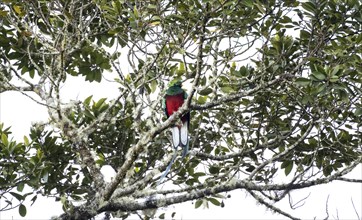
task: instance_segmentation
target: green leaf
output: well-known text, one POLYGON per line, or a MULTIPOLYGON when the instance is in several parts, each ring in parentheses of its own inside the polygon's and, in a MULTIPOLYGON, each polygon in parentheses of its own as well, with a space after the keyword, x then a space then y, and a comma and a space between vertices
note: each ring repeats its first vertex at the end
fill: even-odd
POLYGON ((196 177, 205 176, 205 173, 201 172, 197 172, 195 173, 191 176, 196 177))
POLYGON ((315 77, 316 81, 320 80, 321 81, 325 79, 326 77, 326 75, 324 73, 320 72, 314 72, 313 71, 312 76, 315 77))
POLYGON ((98 109, 103 105, 107 98, 102 98, 95 104, 95 108, 98 109))
POLYGON ((150 4, 152 5, 148 5, 147 8, 150 9, 157 9, 157 7, 158 6, 154 5, 150 4))
POLYGON ((340 73, 341 67, 340 66, 336 66, 331 73, 331 76, 335 76, 338 75, 339 71, 340 73))
POLYGON ((8 11, 6 11, 0 10, 0 17, 5 17, 8 13, 8 11))
POLYGON ((37 199, 37 195, 36 195, 30 200, 32 201, 31 206, 32 206, 37 199))
POLYGON ((25 184, 22 182, 18 184, 17 187, 17 191, 22 192, 24 188, 25 184))
POLYGON ((83 112, 85 116, 89 117, 89 118, 93 119, 97 118, 87 109, 86 108, 83 112))
POLYGON ((202 96, 202 95, 198 97, 197 102, 199 104, 205 104, 207 100, 208 97, 206 96, 202 96))
POLYGON ((304 2, 303 4, 302 2, 302 6, 306 11, 313 12, 311 13, 315 14, 317 9, 315 5, 313 3, 309 2, 304 2))
POLYGON ((324 167, 323 172, 324 176, 326 176, 326 177, 330 175, 332 173, 333 169, 334 168, 330 165, 327 165, 329 166, 324 167))
POLYGON ((335 75, 334 75, 330 77, 329 81, 333 83, 339 81, 339 77, 335 75))
POLYGON ((322 92, 327 86, 326 84, 321 84, 317 85, 314 89, 315 89, 315 93, 318 94, 322 92))
POLYGON ((303 96, 301 102, 302 100, 302 104, 308 104, 313 103, 313 98, 309 95, 305 95, 303 96))
POLYGON ((99 67, 106 70, 112 69, 111 68, 110 62, 109 64, 106 60, 105 62, 100 63, 99 67))
POLYGON ((1 138, 2 143, 6 146, 8 146, 9 145, 8 140, 8 138, 6 134, 4 133, 2 133, 1 138))
POLYGON ((259 11, 263 14, 265 14, 265 10, 262 5, 258 2, 255 3, 255 4, 259 11))
POLYGON ((11 195, 15 197, 18 201, 20 201, 24 200, 24 197, 23 196, 19 194, 14 192, 10 192, 11 195))
POLYGON ((163 214, 159 215, 159 219, 165 219, 165 213, 161 213, 163 214))
POLYGON ((98 73, 98 71, 94 73, 94 80, 97 82, 101 82, 102 76, 101 72, 99 71, 98 73))
POLYGON ((293 167, 293 161, 289 160, 290 161, 285 161, 281 164, 281 168, 284 169, 286 177, 287 176, 288 176, 291 171, 293 167))
POLYGON ((84 101, 83 103, 88 106, 89 106, 93 96, 92 94, 91 96, 87 97, 84 101))
POLYGON ((156 91, 157 85, 157 80, 152 80, 151 83, 150 89, 151 87, 151 93, 154 93, 156 91))
POLYGON ((247 169, 246 170, 247 172, 251 172, 256 169, 255 168, 253 165, 249 165, 247 169))
POLYGON ((212 92, 213 90, 211 88, 207 88, 198 92, 200 95, 206 96, 212 92))
POLYGON ((292 23, 292 19, 291 18, 287 16, 283 16, 281 20, 280 19, 280 23, 292 23))
POLYGON ((182 62, 180 63, 179 64, 179 69, 177 71, 177 75, 179 76, 185 73, 186 72, 185 68, 185 64, 182 62))
POLYGON ((339 95, 341 100, 345 102, 348 102, 349 100, 349 98, 347 92, 344 90, 338 90, 339 95))
POLYGON ((357 117, 362 115, 362 108, 358 107, 357 107, 355 112, 354 113, 355 117, 356 115, 357 117))
POLYGON ((240 71, 235 71, 235 75, 239 77, 244 77, 249 75, 250 73, 249 69, 247 67, 243 66, 241 66, 239 70, 240 71))
POLYGON ((308 40, 309 39, 311 34, 307 31, 305 30, 301 30, 300 33, 300 38, 304 40, 308 40))
POLYGON ((221 91, 225 93, 230 93, 234 91, 231 87, 227 86, 223 86, 222 88, 221 86, 221 91))
POLYGON ((139 13, 137 8, 135 4, 133 11, 135 17, 138 18, 139 17, 139 13))
POLYGON ((195 203, 195 209, 199 208, 203 203, 203 200, 197 200, 195 203))
POLYGON ((20 204, 19 208, 19 212, 20 216, 25 217, 27 212, 26 207, 22 204, 20 204))
POLYGON ((22 7, 18 5, 14 5, 13 8, 15 12, 19 15, 23 13, 22 8, 22 7))
POLYGON ((216 199, 214 198, 207 198, 208 202, 209 201, 216 206, 220 206, 221 203, 216 199))
POLYGON ((253 7, 253 5, 254 1, 252 0, 243 0, 245 1, 241 1, 241 3, 248 7, 251 7, 249 8, 253 7))
POLYGON ((24 143, 27 147, 30 143, 28 138, 27 137, 27 136, 24 136, 23 140, 24 138, 24 143))
POLYGON ((29 70, 29 76, 33 79, 35 75, 35 72, 33 68, 30 72, 29 70))
POLYGON ((211 166, 209 169, 209 172, 212 174, 218 174, 220 169, 220 168, 215 166, 211 166))
POLYGON ((310 80, 310 79, 305 78, 301 77, 297 79, 296 78, 295 82, 297 85, 302 86, 304 87, 309 85, 311 81, 310 80))

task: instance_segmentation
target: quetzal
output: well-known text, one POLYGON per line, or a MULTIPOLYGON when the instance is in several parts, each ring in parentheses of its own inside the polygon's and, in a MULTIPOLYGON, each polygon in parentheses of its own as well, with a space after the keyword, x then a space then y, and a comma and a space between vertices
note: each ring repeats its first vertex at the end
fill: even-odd
MULTIPOLYGON (((188 133, 190 118, 190 113, 188 112, 181 116, 181 122, 177 122, 172 128, 172 137, 173 147, 175 148, 175 152, 171 160, 164 173, 160 178, 158 182, 158 186, 160 184, 171 168, 174 161, 177 155, 177 149, 180 145, 183 149, 182 158, 184 158, 188 151, 188 133)), ((187 97, 187 93, 181 88, 182 84, 181 81, 177 81, 172 84, 167 90, 162 103, 167 118, 171 116, 174 113, 182 106, 184 102, 187 97)))
MULTIPOLYGON (((168 88, 164 97, 163 101, 163 105, 167 118, 169 117, 181 107, 187 97, 187 93, 182 89, 182 85, 181 81, 177 81, 168 88)), ((188 133, 190 118, 190 113, 188 112, 181 116, 181 123, 177 122, 172 128, 172 140, 174 148, 177 149, 178 146, 181 146, 183 150, 183 158, 187 154, 188 150, 188 133)))

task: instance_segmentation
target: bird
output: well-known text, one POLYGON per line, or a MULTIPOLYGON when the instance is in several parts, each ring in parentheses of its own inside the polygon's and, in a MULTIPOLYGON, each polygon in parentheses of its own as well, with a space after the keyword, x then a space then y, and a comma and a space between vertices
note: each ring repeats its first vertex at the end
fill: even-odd
MULTIPOLYGON (((165 113, 168 119, 172 114, 178 111, 178 110, 183 104, 187 97, 187 93, 182 89, 182 82, 178 80, 170 85, 170 86, 166 91, 163 101, 163 106, 165 113)), ((185 157, 188 151, 188 144, 189 140, 188 133, 190 121, 190 112, 187 112, 180 117, 181 120, 172 127, 172 140, 173 146, 176 150, 180 146, 183 150, 182 157, 185 157)))
MULTIPOLYGON (((182 123, 177 122, 172 128, 172 142, 174 149, 174 154, 170 162, 162 176, 160 178, 157 185, 160 185, 163 180, 170 170, 175 159, 177 155, 177 149, 180 145, 183 150, 182 154, 182 158, 184 158, 188 152, 188 145, 189 143, 188 132, 190 121, 190 112, 187 112, 180 117, 180 122, 182 123)), ((167 90, 162 102, 162 106, 164 110, 167 117, 168 118, 173 114, 178 111, 178 110, 183 104, 187 97, 187 93, 182 89, 182 81, 177 81, 170 84, 170 86, 167 90)))

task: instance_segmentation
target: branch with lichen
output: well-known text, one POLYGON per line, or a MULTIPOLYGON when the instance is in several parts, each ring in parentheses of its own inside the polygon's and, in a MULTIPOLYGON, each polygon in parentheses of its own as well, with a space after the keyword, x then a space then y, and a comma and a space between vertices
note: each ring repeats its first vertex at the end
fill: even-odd
MULTIPOLYGON (((202 198, 224 192, 228 192, 237 189, 245 189, 249 191, 274 191, 302 189, 317 185, 329 183, 348 173, 361 162, 361 159, 352 164, 348 167, 328 177, 300 183, 288 184, 278 184, 262 185, 256 184, 247 180, 239 180, 235 179, 227 183, 219 184, 213 187, 206 187, 202 184, 198 190, 195 186, 193 190, 185 191, 179 194, 180 195, 168 196, 170 194, 174 194, 176 190, 161 190, 155 191, 159 196, 154 196, 150 199, 144 200, 135 200, 131 198, 124 197, 111 199, 110 201, 104 203, 102 207, 96 213, 101 213, 105 211, 115 211, 119 210, 124 211, 134 211, 147 209, 164 207, 170 205, 202 198)), ((145 194, 145 196, 149 196, 151 194, 145 194)))

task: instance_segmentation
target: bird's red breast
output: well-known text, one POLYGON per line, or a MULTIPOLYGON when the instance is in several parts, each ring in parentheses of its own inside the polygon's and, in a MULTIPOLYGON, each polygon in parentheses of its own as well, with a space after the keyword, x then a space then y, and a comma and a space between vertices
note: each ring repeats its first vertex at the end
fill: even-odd
POLYGON ((166 111, 168 116, 170 116, 180 108, 184 102, 184 94, 182 93, 179 94, 175 95, 167 95, 166 98, 166 111))

